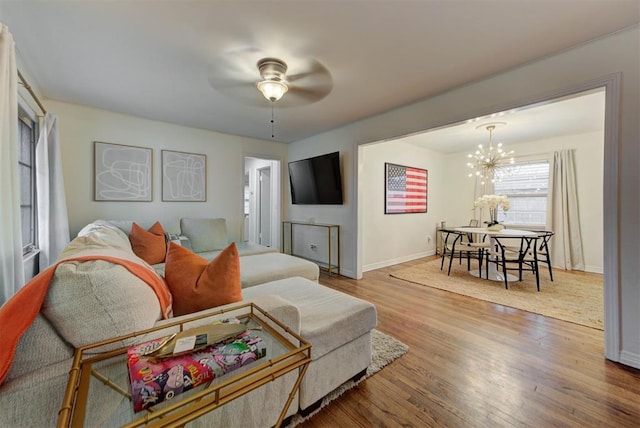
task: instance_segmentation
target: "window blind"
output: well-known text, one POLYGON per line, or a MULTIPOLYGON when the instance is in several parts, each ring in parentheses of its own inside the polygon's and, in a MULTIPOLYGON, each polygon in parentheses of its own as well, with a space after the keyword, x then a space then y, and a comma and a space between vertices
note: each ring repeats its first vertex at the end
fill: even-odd
POLYGON ((500 181, 494 183, 495 194, 508 195, 510 204, 510 210, 506 212, 499 212, 498 220, 506 225, 544 226, 546 222, 547 202, 549 179, 549 162, 544 160, 539 162, 520 163, 500 168, 505 170, 500 181))

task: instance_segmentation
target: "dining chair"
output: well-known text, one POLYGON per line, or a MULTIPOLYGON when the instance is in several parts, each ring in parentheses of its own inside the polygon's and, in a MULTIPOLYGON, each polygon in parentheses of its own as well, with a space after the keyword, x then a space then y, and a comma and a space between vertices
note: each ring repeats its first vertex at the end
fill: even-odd
POLYGON ((472 259, 478 259, 478 269, 481 273, 484 256, 484 250, 489 247, 489 243, 484 241, 485 235, 481 235, 473 232, 463 232, 459 243, 461 251, 466 252, 467 262, 467 270, 471 269, 470 263, 472 259))
POLYGON ((538 263, 543 263, 547 265, 549 272, 550 276, 550 280, 553 281, 553 277, 551 260, 550 256, 549 243, 551 239, 555 233, 552 231, 543 231, 538 234, 539 241, 536 252, 537 254, 538 263))
POLYGON ((444 261, 448 254, 449 260, 449 267, 448 276, 451 269, 452 260, 456 255, 456 245, 460 237, 459 233, 452 229, 446 229, 444 228, 439 231, 442 237, 442 250, 441 271, 444 266, 444 261))
MULTIPOLYGON (((485 234, 476 233, 472 232, 468 232, 464 241, 469 248, 475 250, 477 253, 477 257, 479 261, 479 268, 478 266, 479 277, 482 277, 482 266, 484 258, 484 253, 490 246, 490 242, 486 238, 485 234)), ((478 228, 480 225, 480 221, 477 219, 470 219, 468 227, 473 228, 478 228)), ((470 271, 470 265, 468 269, 470 271)))
POLYGON ((540 289, 537 248, 537 243, 538 235, 533 236, 511 237, 502 237, 494 236, 495 248, 490 248, 485 252, 486 258, 485 264, 487 277, 489 273, 489 263, 495 263, 497 269, 501 268, 506 289, 508 289, 508 271, 518 271, 518 280, 522 281, 522 275, 523 271, 530 271, 535 275, 537 290, 539 293, 540 289))
POLYGON ((449 257, 448 275, 450 275, 452 264, 454 259, 457 257, 461 265, 463 259, 467 259, 467 270, 471 269, 471 259, 477 259, 479 264, 479 270, 481 270, 483 259, 483 248, 476 246, 469 237, 470 234, 450 229, 443 229, 440 231, 443 235, 443 248, 441 264, 441 270, 443 269, 445 257, 449 257))

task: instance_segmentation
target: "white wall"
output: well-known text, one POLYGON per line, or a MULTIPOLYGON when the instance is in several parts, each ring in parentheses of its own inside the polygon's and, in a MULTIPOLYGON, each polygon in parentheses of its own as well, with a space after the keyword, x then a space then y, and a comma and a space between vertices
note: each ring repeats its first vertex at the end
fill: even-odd
MULTIPOLYGON (((620 289, 619 303, 612 303, 611 307, 620 307, 620 338, 607 338, 607 344, 614 343, 620 348, 613 351, 607 346, 607 357, 640 368, 640 265, 638 257, 640 253, 640 193, 637 188, 640 181, 640 109, 639 105, 640 81, 640 29, 636 26, 631 28, 489 78, 464 86, 443 94, 294 143, 289 148, 290 158, 296 159, 323 151, 340 150, 350 161, 343 163, 348 205, 330 212, 315 213, 318 221, 336 221, 343 225, 345 270, 359 275, 362 267, 362 251, 358 252, 364 232, 358 233, 359 212, 353 197, 360 194, 357 181, 359 164, 353 161, 355 145, 385 140, 412 133, 552 98, 567 88, 581 89, 580 85, 620 72, 620 109, 614 150, 604 152, 618 154, 619 162, 610 168, 618 173, 619 215, 610 221, 605 217, 605 236, 619 237, 620 258, 612 277, 620 284, 609 284, 609 288, 620 289)), ((616 318, 606 313, 606 326, 616 318)), ((301 217, 310 216, 310 212, 296 211, 301 217)), ((605 207, 605 212, 614 213, 616 207, 605 207)))
POLYGON ((447 177, 444 161, 445 157, 442 153, 420 148, 403 142, 388 142, 361 146, 362 155, 361 177, 367 177, 359 183, 364 198, 362 218, 364 234, 362 252, 363 262, 363 270, 366 271, 407 261, 435 253, 435 226, 437 221, 445 218, 446 208, 445 204, 447 189, 442 183, 447 177), (384 214, 385 176, 385 162, 425 169, 428 171, 427 213, 384 214))
MULTIPOLYGON (((340 226, 341 258, 341 274, 351 277, 355 277, 354 261, 356 236, 354 219, 351 214, 355 208, 354 168, 355 162, 354 147, 344 147, 343 140, 337 139, 318 145, 290 145, 289 160, 294 161, 340 150, 340 157, 343 186, 343 205, 291 205, 291 194, 288 188, 284 199, 288 206, 288 215, 284 219, 296 221, 335 224, 340 226)), ((307 227, 295 226, 294 237, 294 251, 297 255, 324 263, 328 262, 328 242, 326 229, 317 227, 307 227), (311 251, 310 244, 316 245, 316 249, 311 251)), ((332 261, 336 263, 337 248, 332 244, 332 261)), ((288 187, 288 174, 286 179, 288 187)))
POLYGON ((58 117, 67 204, 72 238, 86 224, 96 219, 123 219, 134 220, 147 227, 158 219, 167 230, 178 231, 180 217, 220 217, 226 219, 230 240, 240 240, 243 223, 243 153, 248 152, 286 158, 286 148, 283 144, 246 138, 170 124, 57 101, 46 100, 46 108, 58 117), (93 200, 93 141, 148 147, 153 148, 153 202, 97 202, 93 200), (162 149, 207 154, 207 202, 161 202, 161 162, 160 157, 162 149))

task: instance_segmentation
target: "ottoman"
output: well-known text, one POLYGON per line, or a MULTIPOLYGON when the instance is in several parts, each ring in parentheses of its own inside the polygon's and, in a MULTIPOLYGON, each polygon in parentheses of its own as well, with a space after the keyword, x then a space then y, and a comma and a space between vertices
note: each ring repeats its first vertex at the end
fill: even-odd
POLYGON ((299 394, 300 410, 309 412, 319 405, 322 398, 343 383, 364 373, 371 362, 371 331, 377 324, 377 312, 373 304, 318 284, 305 278, 290 278, 263 284, 243 290, 243 297, 248 300, 261 295, 275 294, 290 302, 300 310, 300 335, 312 344, 311 355, 312 361, 301 383, 299 394))

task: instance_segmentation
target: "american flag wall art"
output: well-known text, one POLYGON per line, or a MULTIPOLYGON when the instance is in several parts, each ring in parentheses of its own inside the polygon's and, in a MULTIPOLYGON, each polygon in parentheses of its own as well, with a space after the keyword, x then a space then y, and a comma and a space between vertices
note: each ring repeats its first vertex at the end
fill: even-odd
POLYGON ((427 170, 405 166, 388 163, 385 163, 385 214, 414 213, 427 213, 427 196, 428 172, 427 170))

